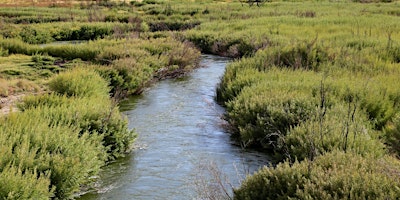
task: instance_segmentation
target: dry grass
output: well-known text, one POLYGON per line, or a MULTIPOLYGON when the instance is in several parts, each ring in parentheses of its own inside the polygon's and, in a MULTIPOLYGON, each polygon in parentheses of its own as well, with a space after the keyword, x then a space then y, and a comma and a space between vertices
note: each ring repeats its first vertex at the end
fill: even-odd
POLYGON ((8 91, 9 85, 8 81, 4 79, 0 79, 0 97, 7 97, 8 95, 8 91))

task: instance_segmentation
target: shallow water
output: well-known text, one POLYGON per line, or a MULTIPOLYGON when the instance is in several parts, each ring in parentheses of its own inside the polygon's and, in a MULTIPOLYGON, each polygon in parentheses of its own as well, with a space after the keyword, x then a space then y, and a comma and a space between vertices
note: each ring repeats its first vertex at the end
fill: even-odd
POLYGON ((229 135, 222 126, 225 122, 221 118, 225 111, 214 100, 216 86, 224 72, 228 59, 209 55, 203 55, 201 64, 203 67, 197 69, 188 76, 183 79, 162 81, 151 87, 140 96, 123 103, 120 107, 128 117, 130 128, 134 128, 139 135, 135 143, 136 148, 132 154, 104 168, 97 186, 97 190, 84 195, 79 199, 202 199, 201 195, 208 191, 219 188, 213 183, 219 183, 218 178, 231 196, 231 187, 237 187, 246 174, 254 172, 262 166, 268 164, 270 159, 267 155, 255 151, 243 150, 234 144, 229 135))

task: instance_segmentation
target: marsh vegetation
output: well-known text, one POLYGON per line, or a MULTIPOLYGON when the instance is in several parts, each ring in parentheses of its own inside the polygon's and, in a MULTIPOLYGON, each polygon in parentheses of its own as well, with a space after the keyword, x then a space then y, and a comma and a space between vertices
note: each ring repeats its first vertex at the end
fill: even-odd
POLYGON ((2 117, 0 128, 0 186, 0 197, 14 199, 72 198, 81 186, 90 185, 101 166, 129 152, 136 134, 128 129, 126 120, 119 113, 117 100, 130 95, 139 94, 153 81, 185 74, 197 66, 201 52, 236 58, 227 68, 217 89, 216 99, 226 108, 226 120, 231 124, 232 134, 243 148, 256 148, 274 155, 277 166, 265 166, 234 191, 236 199, 315 198, 319 199, 356 198, 390 199, 400 196, 399 158, 400 154, 400 31, 399 16, 400 4, 396 1, 278 1, 266 2, 259 6, 249 6, 238 1, 162 1, 145 0, 141 1, 75 1, 58 3, 53 1, 38 7, 25 1, 6 2, 0 9, 0 94, 3 98, 23 93, 25 97, 18 105, 19 111, 2 117), (57 45, 53 42, 79 40, 78 44, 57 45))

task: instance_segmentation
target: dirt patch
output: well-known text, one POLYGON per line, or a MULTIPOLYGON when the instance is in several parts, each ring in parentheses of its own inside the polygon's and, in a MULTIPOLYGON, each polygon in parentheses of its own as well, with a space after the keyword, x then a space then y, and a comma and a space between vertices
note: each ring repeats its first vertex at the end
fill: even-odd
POLYGON ((16 104, 26 95, 24 94, 14 94, 16 95, 11 95, 7 97, 4 97, 0 98, 0 116, 3 116, 8 114, 11 112, 12 112, 18 111, 18 107, 17 109, 16 104))

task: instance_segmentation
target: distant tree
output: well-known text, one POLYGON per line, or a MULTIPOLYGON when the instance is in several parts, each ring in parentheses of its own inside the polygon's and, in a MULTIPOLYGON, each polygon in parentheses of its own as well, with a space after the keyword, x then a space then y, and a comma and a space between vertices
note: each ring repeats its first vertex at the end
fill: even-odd
POLYGON ((267 2, 271 1, 269 0, 239 0, 242 4, 243 7, 243 4, 248 4, 249 6, 253 6, 254 4, 258 6, 259 6, 264 3, 267 2))

